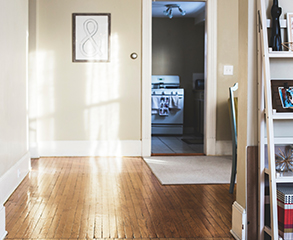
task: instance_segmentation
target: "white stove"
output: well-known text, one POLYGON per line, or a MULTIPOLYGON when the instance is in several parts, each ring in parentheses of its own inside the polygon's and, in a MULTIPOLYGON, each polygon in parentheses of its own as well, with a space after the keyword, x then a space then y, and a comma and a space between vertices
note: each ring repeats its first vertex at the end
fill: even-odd
POLYGON ((180 88, 180 81, 179 76, 169 75, 153 75, 152 78, 152 135, 183 135, 183 124, 184 102, 184 89, 180 88))

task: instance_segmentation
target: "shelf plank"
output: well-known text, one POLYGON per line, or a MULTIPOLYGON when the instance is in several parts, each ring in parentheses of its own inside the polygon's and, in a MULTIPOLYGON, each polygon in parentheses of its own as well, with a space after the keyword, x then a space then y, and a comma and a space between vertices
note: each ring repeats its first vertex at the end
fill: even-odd
POLYGON ((273 52, 269 52, 268 57, 271 58, 293 58, 293 52, 291 51, 271 51, 273 52))
MULTIPOLYGON (((276 112, 275 108, 272 115, 272 117, 273 119, 278 120, 293 120, 293 112, 276 112)), ((263 112, 264 115, 266 115, 266 109, 264 109, 263 112)), ((279 79, 275 79, 273 80, 277 80, 279 79)))
MULTIPOLYGON (((293 172, 285 172, 279 173, 281 172, 276 172, 276 182, 279 183, 293 183, 293 172)), ((264 170, 265 174, 270 175, 270 172, 268 168, 265 168, 264 170)))
MULTIPOLYGON (((274 141, 275 146, 276 144, 280 145, 285 144, 283 145, 288 144, 293 144, 293 140, 292 137, 276 137, 275 136, 274 141)), ((265 136, 264 141, 266 145, 267 143, 267 139, 265 136)))
POLYGON ((287 137, 279 138, 275 137, 277 138, 274 138, 274 143, 276 144, 280 144, 278 145, 283 144, 293 144, 293 139, 291 137, 287 137))
POLYGON ((276 178, 276 182, 279 183, 293 183, 293 176, 291 177, 280 177, 276 178))
POLYGON ((293 112, 282 112, 280 113, 273 113, 272 115, 273 119, 280 120, 293 120, 293 112))
POLYGON ((284 177, 277 177, 276 180, 277 183, 293 183, 293 176, 286 176, 288 177, 282 176, 284 177))

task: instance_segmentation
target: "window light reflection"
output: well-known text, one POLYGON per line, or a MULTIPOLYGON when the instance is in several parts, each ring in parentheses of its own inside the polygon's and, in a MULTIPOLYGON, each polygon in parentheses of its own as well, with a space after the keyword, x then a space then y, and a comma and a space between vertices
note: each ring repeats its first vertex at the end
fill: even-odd
POLYGON ((120 70, 119 57, 118 58, 119 50, 119 43, 118 34, 113 33, 111 37, 111 61, 108 63, 98 63, 100 64, 93 63, 87 65, 86 83, 86 92, 85 96, 86 108, 84 111, 84 125, 88 139, 91 140, 105 140, 110 139, 118 140, 119 134, 119 127, 120 105, 119 101, 120 96, 119 92, 120 78, 119 74, 120 70))
POLYGON ((38 51, 37 56, 36 66, 37 72, 36 76, 37 82, 37 109, 38 120, 37 124, 38 134, 40 137, 45 136, 50 139, 54 139, 54 133, 55 121, 53 115, 55 111, 55 91, 54 78, 53 74, 55 69, 54 61, 55 57, 53 52, 45 51, 38 51))

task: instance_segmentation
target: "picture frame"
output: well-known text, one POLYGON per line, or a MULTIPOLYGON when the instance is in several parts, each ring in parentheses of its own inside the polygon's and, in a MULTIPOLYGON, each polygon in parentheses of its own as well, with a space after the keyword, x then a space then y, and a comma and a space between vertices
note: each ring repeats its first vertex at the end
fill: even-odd
POLYGON ((287 13, 287 33, 288 43, 288 47, 289 51, 293 51, 293 13, 287 13))
POLYGON ((72 13, 72 62, 110 62, 110 47, 111 25, 111 13, 72 13))
POLYGON ((293 87, 291 86, 284 87, 284 86, 282 87, 278 87, 279 96, 282 104, 283 109, 284 108, 293 108, 293 87))
POLYGON ((272 96, 272 105, 276 112, 293 112, 292 106, 293 108, 293 102, 291 108, 291 103, 286 103, 286 99, 288 99, 289 98, 285 96, 287 95, 288 97, 290 93, 291 94, 293 99, 293 80, 271 80, 272 96), (288 96, 287 93, 284 95, 284 90, 287 90, 285 89, 289 89, 288 96), (281 90, 281 94, 280 92, 281 90))

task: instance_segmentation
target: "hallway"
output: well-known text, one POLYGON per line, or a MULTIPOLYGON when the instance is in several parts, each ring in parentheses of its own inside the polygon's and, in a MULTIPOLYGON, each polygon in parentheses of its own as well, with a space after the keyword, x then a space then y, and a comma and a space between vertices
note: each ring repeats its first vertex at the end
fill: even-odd
POLYGON ((147 238, 174 238, 211 239, 224 240, 233 239, 229 232, 231 228, 231 207, 236 196, 228 193, 229 185, 182 185, 162 186, 141 158, 79 157, 56 157, 54 158, 43 158, 32 160, 32 170, 5 204, 6 212, 6 229, 8 233, 6 239, 85 239, 134 238, 138 239, 147 238))

